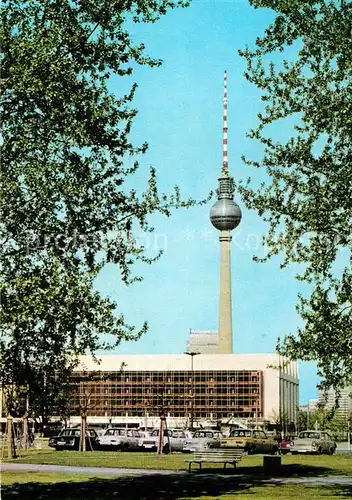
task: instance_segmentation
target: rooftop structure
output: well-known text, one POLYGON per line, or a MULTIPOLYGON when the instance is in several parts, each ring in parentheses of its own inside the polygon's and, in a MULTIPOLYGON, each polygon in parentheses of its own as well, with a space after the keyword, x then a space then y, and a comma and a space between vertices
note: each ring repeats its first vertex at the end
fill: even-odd
POLYGON ((189 338, 187 344, 187 352, 196 352, 202 354, 216 354, 218 351, 218 332, 203 331, 193 330, 191 329, 189 333, 189 338))

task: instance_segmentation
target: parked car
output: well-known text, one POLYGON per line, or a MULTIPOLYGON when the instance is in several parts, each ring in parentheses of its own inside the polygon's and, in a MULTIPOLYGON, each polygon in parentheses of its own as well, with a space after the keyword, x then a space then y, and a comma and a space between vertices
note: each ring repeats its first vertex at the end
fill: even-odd
MULTIPOLYGON (((56 449, 57 451, 66 449, 67 450, 79 450, 80 436, 80 428, 65 428, 58 435, 53 437, 49 439, 49 446, 56 449)), ((86 450, 92 450, 97 448, 97 432, 93 429, 87 429, 86 434, 86 450)))
POLYGON ((64 427, 64 425, 59 421, 55 422, 49 422, 46 426, 45 424, 43 428, 43 432, 42 436, 45 438, 49 438, 57 436, 64 427))
POLYGON ((220 431, 214 430, 199 430, 194 432, 193 436, 185 441, 183 448, 183 452, 189 452, 200 451, 205 449, 214 448, 220 448, 220 441, 224 436, 220 431))
MULTIPOLYGON (((181 429, 164 429, 163 450, 164 453, 168 453, 171 451, 183 451, 183 447, 185 442, 189 436, 188 436, 187 432, 181 429)), ((159 429, 154 429, 150 436, 140 439, 140 447, 149 450, 156 450, 158 446, 159 436, 159 429)))
POLYGON ((282 455, 284 455, 292 451, 291 450, 291 449, 294 444, 294 440, 298 437, 295 435, 291 435, 289 436, 285 436, 285 438, 281 441, 279 446, 279 450, 282 455))
POLYGON ((336 449, 336 443, 332 436, 328 432, 324 431, 313 431, 308 430, 300 432, 291 449, 291 453, 295 454, 298 453, 311 453, 320 454, 324 453, 331 454, 335 453, 336 449))
POLYGON ((120 450, 124 451, 129 450, 135 450, 139 448, 139 442, 141 435, 136 429, 116 428, 109 428, 105 430, 104 435, 98 436, 97 443, 100 449, 116 450, 120 450))
POLYGON ((267 436, 263 430, 253 429, 236 429, 230 432, 230 437, 221 439, 220 447, 229 448, 242 448, 249 454, 269 453, 274 454, 278 452, 279 446, 276 440, 267 436))
POLYGON ((140 438, 145 438, 150 436, 153 430, 154 429, 149 429, 145 430, 145 428, 138 428, 138 432, 140 436, 140 438))

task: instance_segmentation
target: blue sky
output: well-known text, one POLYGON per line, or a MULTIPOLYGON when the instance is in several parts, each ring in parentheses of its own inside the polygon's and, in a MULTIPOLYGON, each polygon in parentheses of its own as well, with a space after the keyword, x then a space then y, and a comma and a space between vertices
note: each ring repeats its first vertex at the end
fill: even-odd
MULTIPOLYGON (((268 10, 250 8, 248 1, 194 0, 189 8, 172 11, 156 24, 132 26, 135 42, 144 42, 149 54, 164 61, 160 68, 138 67, 131 78, 111 78, 111 90, 120 95, 134 82, 139 83, 134 105, 139 111, 132 130, 135 143, 149 142, 149 150, 141 159, 141 172, 133 179, 134 187, 143 189, 150 165, 157 169, 160 189, 166 192, 176 184, 180 186, 184 197, 205 198, 209 191, 216 189, 222 161, 222 111, 223 71, 228 70, 229 169, 236 179, 244 179, 249 175, 259 182, 264 178, 261 172, 251 170, 242 163, 241 155, 260 160, 262 147, 246 138, 246 134, 257 122, 256 114, 262 109, 258 90, 244 79, 245 62, 237 55, 237 50, 253 43, 273 18, 273 13, 268 10)), ((129 323, 141 326, 145 319, 149 324, 149 332, 137 343, 122 343, 116 353, 179 353, 185 350, 189 329, 217 330, 218 318, 219 252, 218 234, 209 222, 210 203, 204 206, 176 212, 171 218, 154 217, 155 233, 150 235, 136 235, 151 249, 164 249, 161 260, 152 266, 138 266, 135 273, 143 275, 144 281, 128 287, 122 285, 116 268, 108 266, 97 279, 97 288, 117 302, 129 323)), ((232 254, 233 316, 234 348, 236 353, 273 352, 279 336, 295 331, 301 322, 294 309, 298 292, 306 293, 309 289, 294 279, 297 268, 279 269, 279 258, 263 265, 253 262, 252 255, 264 255, 260 240, 266 226, 255 213, 246 210, 240 199, 235 199, 241 207, 243 215, 241 224, 233 234, 232 254)), ((316 396, 316 371, 314 363, 301 363, 301 377, 300 398, 302 403, 316 396)), ((288 124, 271 130, 276 140, 285 139, 291 134, 288 124)))

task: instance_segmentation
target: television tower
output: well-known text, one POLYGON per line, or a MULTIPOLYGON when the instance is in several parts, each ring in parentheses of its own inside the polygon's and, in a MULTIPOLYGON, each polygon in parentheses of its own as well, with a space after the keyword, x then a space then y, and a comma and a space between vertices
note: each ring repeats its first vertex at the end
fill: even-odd
POLYGON ((227 109, 227 73, 225 70, 224 78, 223 119, 223 160, 221 176, 218 180, 218 187, 217 191, 218 199, 211 208, 210 213, 210 219, 213 226, 220 231, 219 242, 220 240, 220 286, 219 309, 219 337, 218 354, 230 354, 233 352, 232 343, 232 313, 231 290, 231 252, 230 245, 232 238, 230 232, 240 223, 242 215, 240 208, 233 200, 234 188, 234 184, 233 177, 229 177, 228 164, 228 152, 227 148, 228 142, 227 109))

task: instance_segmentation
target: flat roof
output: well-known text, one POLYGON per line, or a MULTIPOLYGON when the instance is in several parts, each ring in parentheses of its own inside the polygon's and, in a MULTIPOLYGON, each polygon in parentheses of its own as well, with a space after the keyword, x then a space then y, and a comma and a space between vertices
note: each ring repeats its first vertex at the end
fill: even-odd
MULTIPOLYGON (((80 356, 80 366, 75 370, 100 371, 191 371, 191 356, 183 354, 105 354, 103 355, 98 355, 99 364, 95 362, 92 356, 80 356)), ((288 374, 294 377, 298 377, 298 364, 294 361, 290 361, 277 354, 201 354, 193 356, 193 367, 194 371, 220 371, 253 370, 263 371, 281 366, 283 372, 288 374)))

